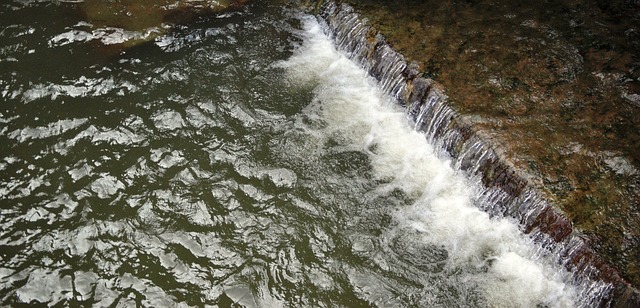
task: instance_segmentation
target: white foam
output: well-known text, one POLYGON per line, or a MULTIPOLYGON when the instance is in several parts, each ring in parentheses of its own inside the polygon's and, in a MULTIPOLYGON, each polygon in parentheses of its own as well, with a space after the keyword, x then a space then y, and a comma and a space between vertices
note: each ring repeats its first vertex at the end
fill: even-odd
MULTIPOLYGON (((120 28, 110 27, 103 28, 97 28, 91 31, 92 32, 82 30, 74 29, 57 35, 49 40, 49 46, 62 46, 73 43, 80 42, 88 42, 94 40, 98 40, 106 45, 121 44, 131 41, 151 41, 165 32, 161 27, 151 27, 142 31, 131 31, 120 28)), ((91 25, 87 23, 80 23, 75 26, 80 26, 84 27, 91 25)))
POLYGON ((309 118, 320 118, 322 125, 310 129, 318 129, 328 136, 345 140, 370 156, 375 178, 391 180, 378 188, 376 193, 383 195, 393 190, 402 190, 413 203, 395 210, 396 229, 388 234, 410 231, 415 237, 416 245, 434 245, 445 248, 449 255, 446 268, 454 272, 458 269, 472 268, 476 269, 463 274, 466 281, 482 291, 486 302, 493 307, 526 307, 540 305, 554 307, 575 306, 575 290, 563 281, 562 270, 535 256, 530 243, 520 232, 515 224, 505 219, 493 219, 473 205, 474 188, 464 176, 452 169, 450 162, 436 157, 435 151, 423 135, 412 130, 404 114, 374 83, 360 67, 337 52, 314 18, 303 18, 304 25, 303 42, 289 60, 278 65, 286 70, 293 85, 315 87, 315 100, 305 111, 309 118))

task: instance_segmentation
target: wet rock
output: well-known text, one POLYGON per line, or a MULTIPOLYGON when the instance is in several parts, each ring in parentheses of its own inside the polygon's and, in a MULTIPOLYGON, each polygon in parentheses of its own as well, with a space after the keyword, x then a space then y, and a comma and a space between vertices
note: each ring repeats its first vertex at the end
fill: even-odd
POLYGON ((411 80, 418 76, 419 72, 420 74, 419 68, 419 64, 415 63, 417 62, 411 62, 406 68, 404 74, 407 79, 411 80))
POLYGON ((408 100, 410 103, 422 101, 428 93, 429 88, 432 83, 432 81, 422 78, 417 78, 411 82, 410 95, 408 100))
POLYGON ((551 207, 547 207, 539 214, 531 224, 527 226, 528 232, 531 232, 534 228, 538 228, 539 230, 553 238, 555 242, 560 242, 569 236, 573 230, 571 223, 563 214, 551 207))

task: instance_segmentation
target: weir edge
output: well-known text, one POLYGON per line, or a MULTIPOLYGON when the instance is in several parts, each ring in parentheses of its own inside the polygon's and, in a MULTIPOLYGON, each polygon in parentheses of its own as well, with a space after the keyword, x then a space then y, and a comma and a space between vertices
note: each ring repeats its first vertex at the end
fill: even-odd
POLYGON ((578 278, 590 279, 605 289, 598 305, 606 307, 640 307, 640 291, 623 278, 619 270, 612 266, 592 248, 590 239, 573 226, 568 218, 540 188, 535 185, 528 175, 514 166, 498 146, 493 145, 489 138, 458 114, 450 104, 442 86, 432 79, 421 77, 417 66, 407 62, 402 55, 394 51, 381 34, 367 23, 352 7, 339 1, 301 0, 309 12, 315 15, 326 25, 338 48, 350 58, 363 66, 370 75, 376 79, 383 90, 398 101, 417 130, 425 133, 427 139, 452 158, 456 167, 463 171, 480 184, 483 190, 478 201, 479 207, 490 214, 513 218, 518 222, 523 232, 533 238, 542 249, 557 255, 558 261, 578 278))

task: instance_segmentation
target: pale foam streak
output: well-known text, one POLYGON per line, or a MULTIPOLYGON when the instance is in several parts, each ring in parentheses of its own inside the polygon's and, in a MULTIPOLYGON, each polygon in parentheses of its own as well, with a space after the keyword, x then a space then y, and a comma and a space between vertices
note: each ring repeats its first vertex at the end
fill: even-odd
POLYGON ((316 129, 330 137, 348 141, 359 150, 369 154, 376 179, 387 179, 375 192, 382 195, 393 190, 401 190, 412 200, 412 204, 394 209, 395 228, 381 235, 383 243, 396 233, 411 231, 416 246, 434 245, 446 249, 448 256, 445 268, 460 276, 458 280, 482 291, 483 301, 493 307, 527 307, 539 305, 554 307, 575 306, 576 298, 574 287, 565 282, 569 276, 550 261, 535 256, 531 242, 522 234, 514 223, 506 219, 491 218, 473 205, 475 189, 469 180, 451 167, 450 161, 439 159, 425 136, 411 129, 404 114, 374 83, 361 68, 337 51, 314 18, 304 18, 303 42, 289 60, 278 65, 285 68, 293 85, 315 87, 315 100, 305 111, 309 117, 321 117, 323 125, 307 129, 316 129))

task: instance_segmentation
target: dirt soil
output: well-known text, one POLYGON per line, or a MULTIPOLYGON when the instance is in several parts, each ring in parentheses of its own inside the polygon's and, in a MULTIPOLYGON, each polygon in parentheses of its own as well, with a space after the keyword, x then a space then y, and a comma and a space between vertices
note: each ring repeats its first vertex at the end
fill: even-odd
POLYGON ((640 0, 595 1, 591 0, 532 1, 480 0, 454 1, 416 0, 394 1, 370 0, 346 0, 382 34, 393 48, 418 65, 425 76, 433 78, 443 86, 453 108, 495 142, 521 171, 567 214, 576 228, 588 236, 597 252, 617 268, 636 288, 640 287, 640 0))

